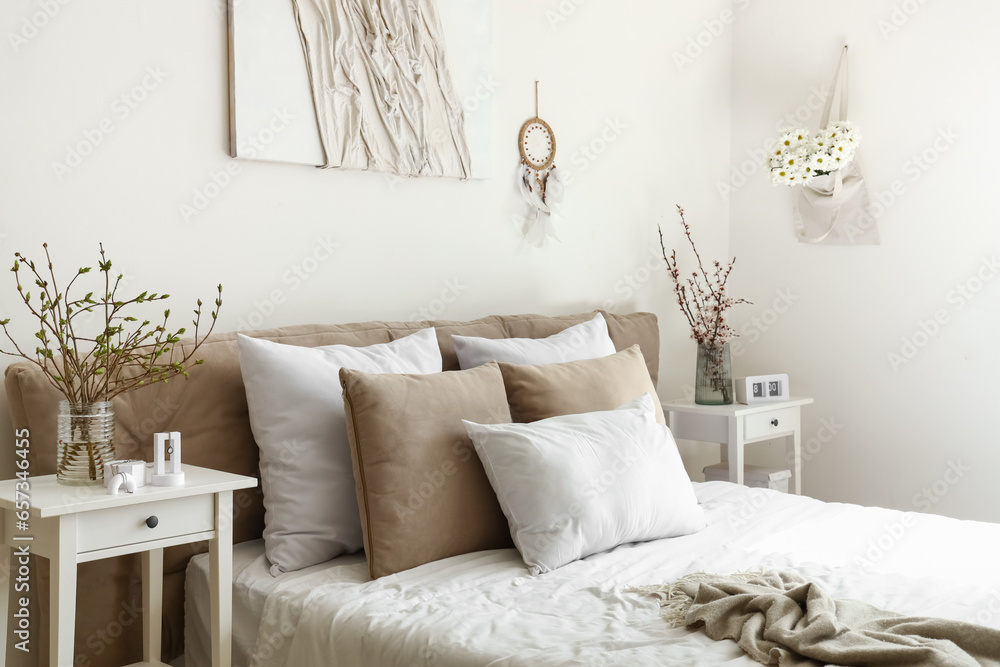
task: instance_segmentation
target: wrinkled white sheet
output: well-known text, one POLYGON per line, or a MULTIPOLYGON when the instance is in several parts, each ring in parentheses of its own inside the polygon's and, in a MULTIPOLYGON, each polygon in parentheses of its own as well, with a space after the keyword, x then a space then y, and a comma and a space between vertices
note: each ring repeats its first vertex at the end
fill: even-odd
MULTIPOLYGON (((1000 628, 1000 525, 959 521, 935 516, 837 504, 719 482, 694 485, 708 515, 709 527, 695 535, 617 548, 532 578, 514 550, 482 552, 444 560, 371 582, 362 558, 350 555, 304 571, 270 578, 262 554, 238 575, 233 605, 242 609, 237 616, 238 644, 257 634, 252 664, 270 667, 351 667, 605 665, 756 665, 730 641, 713 642, 699 632, 666 627, 653 600, 621 592, 625 586, 664 582, 694 571, 725 573, 759 567, 795 570, 823 585, 834 597, 859 599, 896 612, 960 619, 1000 628), (253 598, 254 620, 243 601, 253 598)), ((189 604, 207 608, 207 599, 191 601, 192 571, 208 566, 200 556, 188 568, 189 604)), ((188 667, 206 664, 188 649, 188 667)))

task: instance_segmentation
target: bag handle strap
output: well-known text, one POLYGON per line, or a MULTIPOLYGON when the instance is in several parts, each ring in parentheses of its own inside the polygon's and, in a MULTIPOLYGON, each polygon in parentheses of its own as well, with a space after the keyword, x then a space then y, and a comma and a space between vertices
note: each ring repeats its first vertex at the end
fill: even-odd
MULTIPOLYGON (((849 79, 848 56, 848 48, 846 44, 843 49, 829 94, 825 103, 820 129, 824 129, 829 126, 834 97, 840 92, 839 120, 844 121, 848 120, 848 87, 849 79)), ((835 174, 832 195, 833 212, 830 218, 829 226, 825 232, 816 237, 808 237, 802 219, 797 216, 794 222, 800 241, 815 244, 821 243, 829 237, 836 227, 843 202, 843 170, 837 170, 835 174)))
POLYGON ((840 116, 839 120, 846 121, 848 117, 848 85, 849 81, 848 62, 848 46, 845 45, 838 65, 830 91, 825 104, 823 113, 820 124, 820 130, 825 129, 829 125, 833 102, 838 90, 840 90, 840 116))

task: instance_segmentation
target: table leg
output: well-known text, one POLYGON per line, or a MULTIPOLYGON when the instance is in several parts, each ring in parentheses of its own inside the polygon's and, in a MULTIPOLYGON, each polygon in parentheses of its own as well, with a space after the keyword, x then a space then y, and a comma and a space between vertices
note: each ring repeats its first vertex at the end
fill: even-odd
POLYGON ((728 455, 729 471, 729 478, 731 482, 738 484, 744 484, 744 453, 743 430, 743 420, 740 418, 733 417, 729 419, 728 455))
POLYGON ((163 549, 154 549, 142 553, 143 642, 143 661, 154 663, 161 660, 162 606, 163 560, 163 549))
POLYGON ((786 458, 789 462, 791 467, 791 476, 789 480, 789 491, 794 494, 801 495, 801 434, 798 428, 792 434, 786 437, 786 458))
POLYGON ((75 615, 77 578, 77 523, 75 514, 58 517, 58 530, 57 544, 50 560, 50 666, 55 667, 74 667, 75 615))
POLYGON ((210 594, 211 607, 212 667, 231 667, 231 653, 232 631, 231 619, 232 607, 232 543, 233 495, 231 490, 216 493, 215 531, 217 536, 209 542, 209 549, 211 580, 210 594))

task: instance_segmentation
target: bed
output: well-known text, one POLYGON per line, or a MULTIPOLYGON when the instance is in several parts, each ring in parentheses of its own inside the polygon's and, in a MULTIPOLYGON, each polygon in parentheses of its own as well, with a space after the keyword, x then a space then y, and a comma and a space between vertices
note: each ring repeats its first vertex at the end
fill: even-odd
MULTIPOLYGON (((1000 570, 994 565, 1000 549, 1000 526, 881 509, 822 503, 812 499, 717 482, 693 485, 707 519, 707 528, 691 535, 623 545, 533 577, 516 549, 472 549, 374 579, 363 551, 276 575, 263 550, 263 504, 260 490, 234 496, 234 664, 258 667, 329 665, 361 666, 472 665, 752 664, 732 642, 713 642, 697 632, 671 628, 662 620, 655 600, 625 591, 625 587, 663 583, 692 572, 726 573, 756 568, 793 569, 825 586, 834 596, 856 598, 898 612, 947 617, 1000 628, 1000 570)), ((245 474, 258 474, 259 450, 252 433, 235 332, 215 335, 198 353, 207 360, 188 381, 154 386, 116 398, 118 456, 150 459, 151 433, 176 430, 185 433, 185 463, 245 474)), ((595 312, 567 316, 492 316, 469 322, 372 322, 342 325, 314 325, 253 332, 254 337, 299 347, 392 345, 433 326, 445 371, 459 368, 453 335, 491 339, 541 339, 596 320, 595 312)), ((92 639, 138 598, 139 560, 129 557, 81 564, 76 655, 95 667, 136 662, 142 646, 139 623, 124 626, 121 638, 95 651, 92 639)), ((170 661, 185 652, 190 667, 207 665, 206 561, 201 548, 177 547, 165 551, 163 660, 170 661)), ((33 367, 17 363, 7 371, 6 385, 15 428, 30 428, 35 443, 53 442, 57 396, 33 367)), ((602 314, 615 357, 632 357, 652 393, 660 367, 658 328, 654 314, 602 314)), ((46 566, 39 561, 33 616, 39 621, 40 660, 46 661, 46 566)), ((33 446, 32 474, 53 472, 55 447, 33 446)))
MULTIPOLYGON (((624 591, 627 586, 664 582, 695 571, 730 572, 758 568, 793 569, 825 586, 834 596, 861 600, 906 614, 937 616, 1000 628, 1000 526, 928 515, 832 503, 722 482, 695 483, 697 495, 707 512, 709 528, 690 536, 622 546, 532 578, 515 550, 493 550, 450 558, 371 582, 362 556, 348 555, 306 570, 270 577, 260 541, 238 545, 234 569, 234 666, 279 667, 298 665, 408 667, 414 665, 465 667, 485 665, 755 665, 732 641, 713 642, 697 631, 666 626, 654 600, 624 591)), ((197 555, 187 567, 188 667, 206 667, 208 639, 202 619, 207 618, 207 558, 197 555)))
MULTIPOLYGON (((152 433, 166 431, 182 431, 185 463, 251 476, 259 476, 259 452, 250 425, 246 395, 237 350, 237 332, 215 333, 197 354, 207 362, 192 371, 190 380, 150 386, 115 398, 117 457, 152 460, 152 433)), ((526 315, 501 316, 493 315, 470 321, 373 321, 356 323, 299 325, 244 333, 258 338, 303 347, 334 345, 365 346, 388 343, 430 327, 436 328, 445 371, 459 368, 451 334, 497 339, 546 337, 593 318, 594 312, 562 316, 526 315)), ((140 602, 140 559, 133 555, 80 564, 75 655, 92 667, 114 667, 139 661, 143 652, 140 623, 118 624, 117 619, 124 609, 134 609, 140 602), (111 625, 122 633, 109 643, 100 640, 111 625)), ((34 365, 24 362, 9 366, 4 377, 13 429, 30 429, 32 444, 29 455, 32 476, 55 473, 56 414, 61 396, 34 365)), ((203 544, 165 549, 164 562, 163 661, 172 661, 184 652, 183 602, 185 569, 190 557, 208 548, 203 544)), ((603 314, 616 349, 640 346, 654 384, 659 370, 659 334, 656 316, 650 313, 603 314)), ((32 590, 31 612, 37 623, 38 653, 29 656, 19 651, 7 652, 12 665, 48 664, 48 562, 35 558, 33 567, 38 579, 32 590)), ((260 484, 256 489, 234 493, 234 543, 260 540, 264 529, 264 508, 260 484)), ((13 448, 0 455, 14 457, 13 448)))

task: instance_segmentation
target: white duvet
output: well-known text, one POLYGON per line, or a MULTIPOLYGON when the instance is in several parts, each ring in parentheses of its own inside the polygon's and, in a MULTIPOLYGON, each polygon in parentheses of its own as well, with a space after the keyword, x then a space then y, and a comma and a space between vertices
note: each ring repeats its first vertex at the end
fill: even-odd
MULTIPOLYGON (((1000 525, 960 521, 935 516, 820 502, 813 499, 717 482, 694 485, 708 516, 708 528, 696 535, 625 546, 580 561, 532 578, 515 550, 481 552, 444 560, 371 582, 362 555, 343 557, 308 570, 270 578, 262 553, 236 565, 234 666, 248 663, 262 667, 415 667, 593 665, 756 665, 730 641, 713 642, 697 631, 667 628, 653 600, 622 591, 627 586, 665 582, 695 571, 723 573, 762 567, 795 570, 823 585, 835 597, 856 598, 900 613, 954 618, 1000 628, 1000 525)), ((199 667, 205 663, 207 596, 204 592, 206 559, 198 556, 188 568, 188 667, 199 667)))

